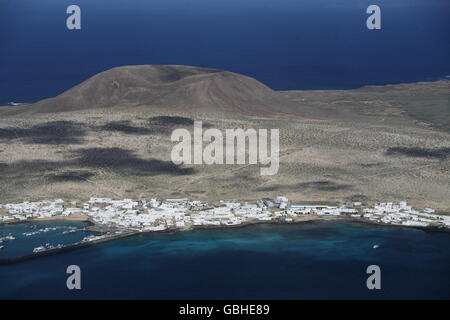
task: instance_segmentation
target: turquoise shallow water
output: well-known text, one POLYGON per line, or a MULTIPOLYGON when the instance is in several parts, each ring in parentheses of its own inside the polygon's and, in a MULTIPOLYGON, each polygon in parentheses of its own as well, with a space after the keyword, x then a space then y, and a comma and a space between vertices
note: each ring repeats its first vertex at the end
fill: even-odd
POLYGON ((145 235, 113 241, 53 256, 49 256, 12 265, 0 266, 0 298, 68 298, 183 299, 351 299, 450 298, 450 233, 425 231, 407 228, 378 227, 346 222, 328 222, 301 225, 261 225, 237 229, 221 229, 154 235, 145 235), (82 290, 70 291, 65 288, 67 266, 72 264, 80 265, 82 272, 82 290), (366 267, 374 263, 381 267, 382 290, 372 292, 366 288, 366 267), (379 245, 379 249, 372 249, 375 244, 379 245))

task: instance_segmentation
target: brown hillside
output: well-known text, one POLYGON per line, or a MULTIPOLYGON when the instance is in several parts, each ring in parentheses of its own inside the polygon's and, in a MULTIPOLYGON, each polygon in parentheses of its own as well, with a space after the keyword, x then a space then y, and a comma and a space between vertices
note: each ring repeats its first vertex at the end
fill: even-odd
POLYGON ((212 69, 186 66, 153 65, 127 66, 114 68, 98 74, 80 84, 53 98, 43 100, 22 109, 28 112, 61 112, 95 108, 127 108, 132 107, 162 109, 173 111, 234 114, 269 116, 275 114, 296 113, 298 104, 288 100, 279 93, 252 78, 234 73, 212 69))

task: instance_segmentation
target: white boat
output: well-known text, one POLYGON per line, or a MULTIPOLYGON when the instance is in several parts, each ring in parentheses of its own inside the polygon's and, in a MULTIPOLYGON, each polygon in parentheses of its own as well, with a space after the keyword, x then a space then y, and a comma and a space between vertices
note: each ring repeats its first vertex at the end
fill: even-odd
POLYGON ((7 103, 9 104, 7 105, 12 106, 17 106, 25 104, 25 103, 14 102, 12 101, 7 103))
POLYGON ((16 238, 10 235, 0 238, 0 243, 4 242, 9 241, 15 240, 16 238))
POLYGON ((47 249, 43 246, 38 246, 40 247, 37 247, 33 249, 33 253, 36 253, 41 252, 46 250, 47 249))
POLYGON ((375 245, 374 244, 373 249, 375 249, 379 248, 379 245, 375 245))

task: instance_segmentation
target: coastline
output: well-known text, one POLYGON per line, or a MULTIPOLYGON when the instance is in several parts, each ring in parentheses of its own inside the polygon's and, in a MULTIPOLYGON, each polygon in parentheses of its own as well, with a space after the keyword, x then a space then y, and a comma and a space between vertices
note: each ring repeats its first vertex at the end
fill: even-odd
MULTIPOLYGON (((298 218, 290 222, 282 221, 263 221, 259 220, 251 221, 247 221, 241 224, 228 226, 220 225, 210 225, 192 226, 188 228, 181 229, 175 228, 171 228, 159 231, 132 231, 121 233, 108 234, 107 227, 102 231, 94 230, 98 232, 102 233, 103 238, 89 241, 79 242, 62 247, 48 249, 44 251, 31 253, 23 256, 0 259, 0 265, 6 265, 18 263, 46 256, 72 251, 74 250, 112 241, 139 235, 174 234, 178 232, 189 231, 201 231, 215 229, 230 229, 246 228, 258 225, 289 225, 296 226, 304 224, 310 224, 334 221, 340 221, 354 223, 364 226, 381 227, 403 228, 421 230, 427 232, 439 232, 450 233, 450 229, 442 227, 428 226, 410 226, 380 223, 375 221, 357 219, 353 217, 343 216, 316 216, 312 215, 298 218)), ((13 224, 58 221, 82 221, 88 223, 90 228, 97 226, 87 217, 64 217, 57 216, 43 219, 34 219, 27 221, 10 222, 2 224, 13 224)))

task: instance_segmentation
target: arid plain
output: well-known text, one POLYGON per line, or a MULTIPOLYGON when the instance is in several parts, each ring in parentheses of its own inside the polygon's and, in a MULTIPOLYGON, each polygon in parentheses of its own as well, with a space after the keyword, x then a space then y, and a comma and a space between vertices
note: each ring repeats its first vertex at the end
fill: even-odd
POLYGON ((188 197, 213 201, 221 199, 252 200, 283 195, 294 201, 361 201, 370 203, 376 201, 407 201, 418 207, 431 207, 443 212, 450 212, 450 81, 364 87, 356 90, 334 91, 274 91, 254 79, 228 72, 186 66, 134 66, 113 69, 100 74, 54 98, 41 101, 35 104, 0 108, 0 203, 60 198, 68 200, 83 200, 92 196, 121 198, 188 197), (261 177, 259 165, 174 165, 169 157, 174 143, 169 139, 173 130, 182 127, 193 130, 193 120, 202 120, 205 126, 221 129, 250 128, 280 129, 280 168, 277 175, 261 177))

